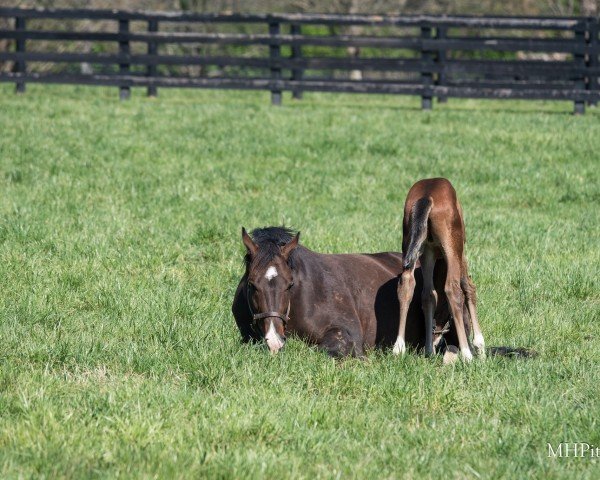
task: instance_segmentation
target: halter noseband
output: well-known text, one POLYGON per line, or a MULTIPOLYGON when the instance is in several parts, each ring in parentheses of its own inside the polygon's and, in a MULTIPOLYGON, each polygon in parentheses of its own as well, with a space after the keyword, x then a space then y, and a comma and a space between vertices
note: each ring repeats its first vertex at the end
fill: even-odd
POLYGON ((248 281, 246 291, 247 301, 249 310, 252 315, 252 328, 256 331, 256 321, 267 318, 279 318, 283 323, 285 329, 289 321, 289 317, 290 307, 291 301, 288 301, 288 305, 286 313, 284 314, 275 311, 271 311, 262 313, 254 313, 251 304, 250 299, 249 285, 248 281))

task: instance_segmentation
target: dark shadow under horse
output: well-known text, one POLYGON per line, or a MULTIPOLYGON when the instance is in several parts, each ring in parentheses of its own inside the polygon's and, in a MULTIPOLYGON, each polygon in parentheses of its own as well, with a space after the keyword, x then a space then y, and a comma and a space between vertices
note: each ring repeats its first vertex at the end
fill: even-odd
MULTIPOLYGON (((273 353, 282 348, 288 335, 293 334, 333 356, 363 356, 366 350, 376 347, 390 348, 396 340, 399 322, 398 279, 403 270, 402 254, 394 252, 367 254, 320 254, 299 245, 299 235, 284 227, 268 227, 254 230, 251 238, 243 228, 242 236, 247 252, 245 259, 245 272, 236 290, 232 310, 244 342, 265 340, 273 353)), ((406 344, 415 349, 423 349, 425 337, 423 313, 420 296, 416 294, 409 308, 406 329, 406 344)), ((443 335, 446 343, 457 346, 457 338, 453 329, 447 301, 442 294, 435 311, 435 338, 437 343, 443 335)), ((441 262, 434 272, 434 284, 442 293, 446 275, 445 268, 441 262)), ((419 266, 415 270, 416 288, 421 288, 422 277, 419 266)), ((470 333, 470 318, 465 308, 464 316, 465 328, 470 333)))

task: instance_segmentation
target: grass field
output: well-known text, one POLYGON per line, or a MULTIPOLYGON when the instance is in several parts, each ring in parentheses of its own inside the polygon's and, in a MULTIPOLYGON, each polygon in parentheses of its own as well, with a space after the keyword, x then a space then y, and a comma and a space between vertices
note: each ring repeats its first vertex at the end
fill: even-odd
POLYGON ((416 98, 309 95, 301 103, 286 99, 283 108, 270 107, 266 93, 163 91, 152 101, 137 90, 129 102, 118 102, 116 90, 31 86, 24 96, 14 96, 12 84, 0 87, 0 478, 457 478, 599 478, 600 459, 548 458, 547 443, 578 442, 600 445, 600 287, 598 277, 600 269, 600 111, 592 109, 583 117, 573 117, 569 103, 453 101, 422 113, 416 98), (334 361, 293 338, 275 358, 261 348, 241 344, 229 307, 243 267, 240 229, 283 223, 301 230, 304 245, 322 252, 399 250, 403 199, 414 180, 430 176, 446 176, 455 184, 466 213, 470 268, 478 288, 480 317, 488 345, 532 346, 540 353, 536 360, 495 359, 446 367, 437 359, 372 351, 367 361, 334 361))

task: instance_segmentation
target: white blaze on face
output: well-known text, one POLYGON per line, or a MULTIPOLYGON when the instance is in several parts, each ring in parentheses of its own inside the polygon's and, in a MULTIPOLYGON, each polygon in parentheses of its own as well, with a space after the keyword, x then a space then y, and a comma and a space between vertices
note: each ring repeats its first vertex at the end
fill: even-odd
POLYGON ((269 328, 265 336, 265 339, 269 348, 272 353, 275 353, 283 347, 284 343, 278 333, 276 332, 274 324, 272 320, 270 320, 269 328))
POLYGON ((274 277, 278 276, 278 273, 275 267, 274 266, 270 266, 267 270, 265 274, 265 278, 269 281, 271 281, 274 277))

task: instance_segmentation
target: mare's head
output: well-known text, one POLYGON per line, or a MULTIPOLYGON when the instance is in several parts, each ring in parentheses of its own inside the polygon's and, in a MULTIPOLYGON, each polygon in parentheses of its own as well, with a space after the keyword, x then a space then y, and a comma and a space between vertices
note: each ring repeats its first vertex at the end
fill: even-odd
POLYGON ((298 246, 299 232, 295 236, 291 230, 281 227, 270 227, 261 229, 257 229, 252 232, 252 238, 242 227, 242 239, 248 253, 245 258, 247 278, 247 291, 248 305, 253 318, 253 324, 255 329, 265 340, 271 352, 275 353, 282 348, 286 340, 285 327, 288 320, 290 306, 291 290, 294 284, 293 277, 293 266, 294 250, 298 246))

